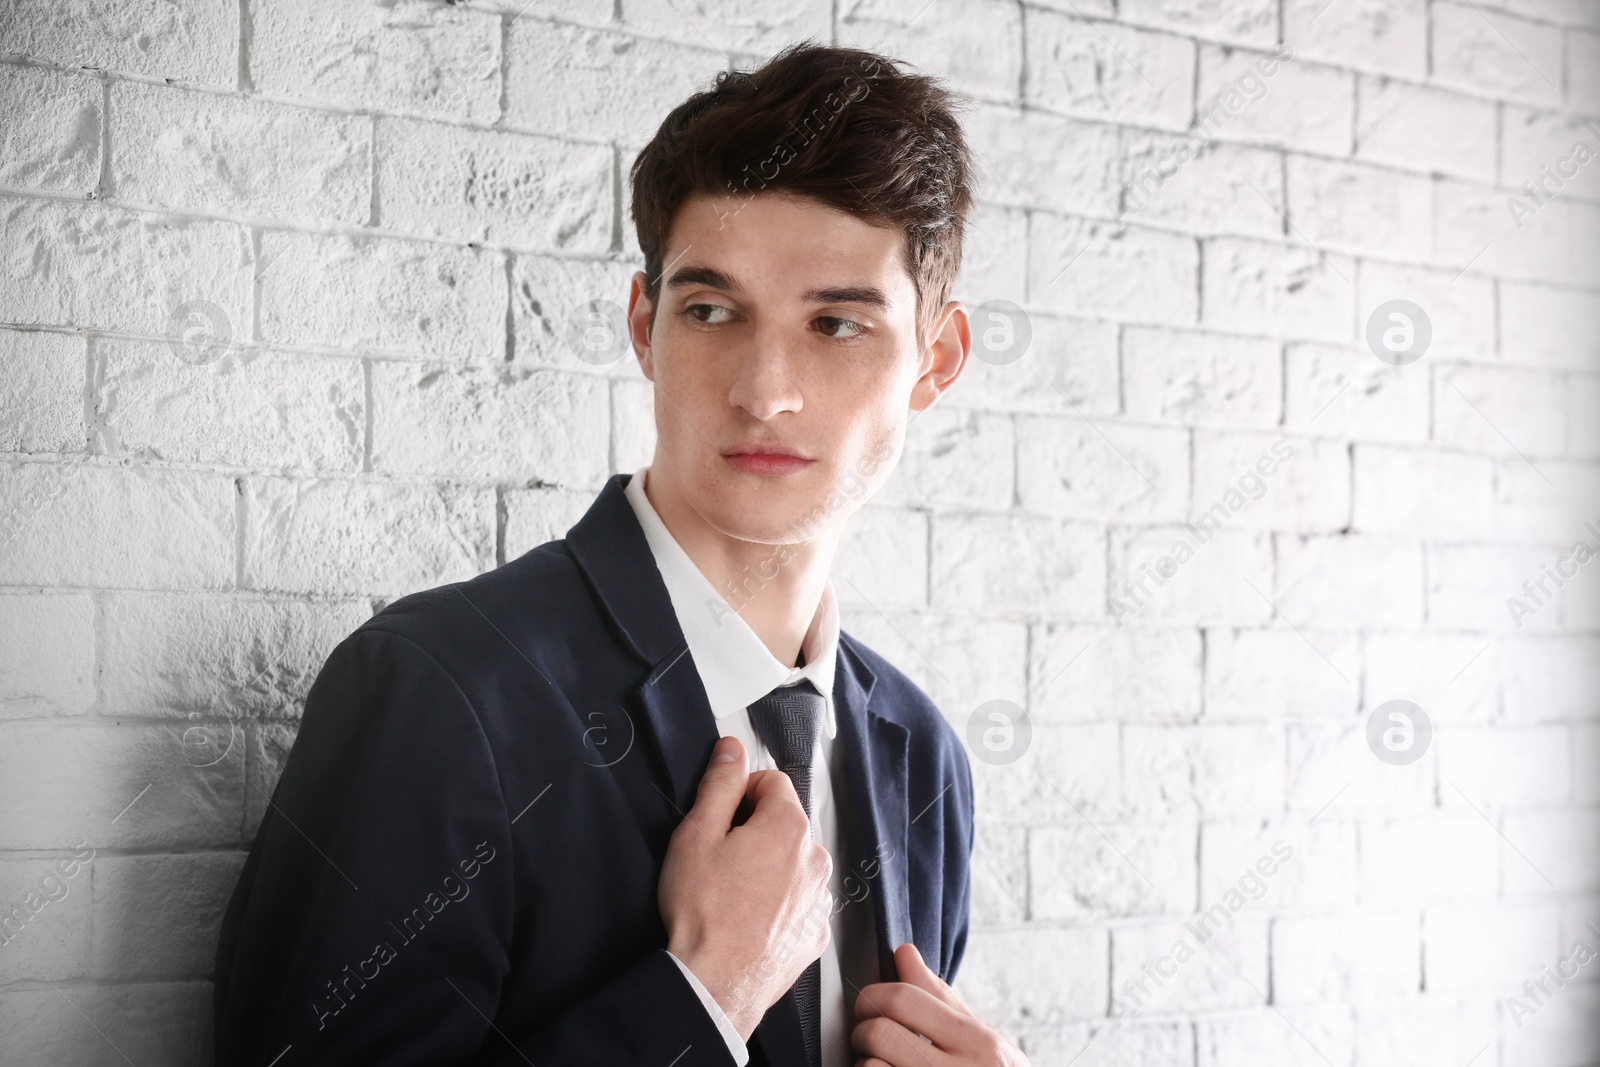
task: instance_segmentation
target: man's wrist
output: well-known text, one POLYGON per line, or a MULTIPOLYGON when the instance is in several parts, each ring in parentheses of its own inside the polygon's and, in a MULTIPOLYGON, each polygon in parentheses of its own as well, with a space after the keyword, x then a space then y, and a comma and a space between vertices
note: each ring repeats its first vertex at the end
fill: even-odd
POLYGON ((765 1008, 750 1012, 749 998, 737 984, 725 979, 718 968, 709 966, 702 955, 679 945, 669 944, 667 950, 699 987, 705 990, 742 1040, 747 1042, 764 1014, 765 1008))
POLYGON ((722 1006, 686 962, 669 949, 668 954, 683 973, 721 1034, 737 1067, 746 1067, 749 1057, 747 1045, 749 1034, 739 1029, 728 1015, 722 1006))

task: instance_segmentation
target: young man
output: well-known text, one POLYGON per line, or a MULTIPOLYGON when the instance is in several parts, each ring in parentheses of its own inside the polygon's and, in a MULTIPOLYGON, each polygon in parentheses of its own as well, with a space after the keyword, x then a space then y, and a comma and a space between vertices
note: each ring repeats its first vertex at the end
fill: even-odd
POLYGON ((476 579, 400 598, 336 648, 310 692, 298 735, 224 921, 216 968, 216 1054, 222 1063, 479 1063, 707 1065, 1017 1064, 1022 1058, 949 991, 966 941, 974 798, 964 749, 931 702, 894 667, 840 630, 828 573, 848 518, 889 477, 913 414, 928 409, 959 377, 971 345, 965 309, 953 301, 972 166, 946 91, 870 52, 797 45, 754 73, 729 73, 673 111, 633 166, 633 212, 647 268, 634 277, 628 310, 634 351, 654 387, 658 446, 648 469, 612 478, 570 533, 476 579))

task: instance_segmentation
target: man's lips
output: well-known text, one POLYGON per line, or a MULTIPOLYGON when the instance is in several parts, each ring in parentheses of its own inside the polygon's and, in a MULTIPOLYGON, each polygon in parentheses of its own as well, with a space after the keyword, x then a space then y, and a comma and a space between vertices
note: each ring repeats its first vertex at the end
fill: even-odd
POLYGON ((785 450, 774 448, 753 448, 733 451, 724 454, 725 459, 743 473, 761 476, 782 476, 796 472, 810 465, 813 460, 785 450))

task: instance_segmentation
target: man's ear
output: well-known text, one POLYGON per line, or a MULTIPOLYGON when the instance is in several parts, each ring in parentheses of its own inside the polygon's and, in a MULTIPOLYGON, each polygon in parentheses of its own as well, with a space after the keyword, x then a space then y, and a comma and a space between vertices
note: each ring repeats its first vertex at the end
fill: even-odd
POLYGON ((935 320, 927 347, 922 351, 919 366, 921 374, 912 388, 909 407, 914 411, 921 412, 932 406, 957 380, 967 364, 971 349, 970 320, 965 306, 956 300, 945 305, 935 320))
POLYGON ((654 306, 644 288, 649 278, 643 271, 634 272, 629 296, 628 315, 631 342, 643 374, 650 381, 654 381, 653 347, 651 341, 651 321, 654 306))

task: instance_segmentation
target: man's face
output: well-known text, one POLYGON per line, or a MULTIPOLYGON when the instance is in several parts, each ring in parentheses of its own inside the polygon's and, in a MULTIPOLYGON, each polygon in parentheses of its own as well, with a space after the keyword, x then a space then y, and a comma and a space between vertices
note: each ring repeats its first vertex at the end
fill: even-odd
POLYGON ((903 236, 815 201, 760 193, 739 206, 726 198, 694 197, 680 208, 669 235, 653 328, 642 273, 636 274, 629 308, 633 341, 644 373, 654 384, 658 438, 650 483, 679 498, 724 535, 773 545, 808 540, 853 513, 885 481, 899 457, 908 418, 931 405, 959 374, 970 345, 965 311, 953 302, 936 315, 927 348, 917 346, 915 287, 905 265, 903 236))

